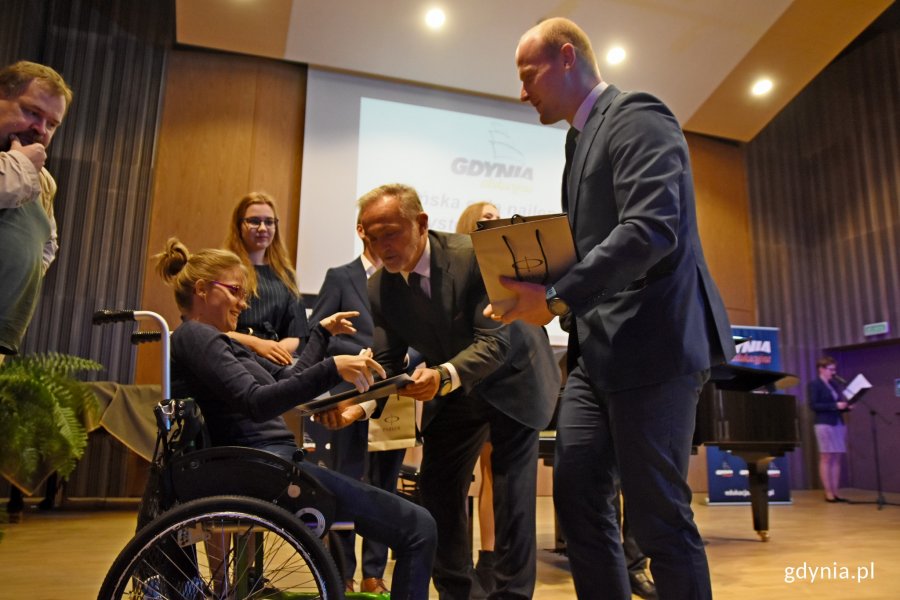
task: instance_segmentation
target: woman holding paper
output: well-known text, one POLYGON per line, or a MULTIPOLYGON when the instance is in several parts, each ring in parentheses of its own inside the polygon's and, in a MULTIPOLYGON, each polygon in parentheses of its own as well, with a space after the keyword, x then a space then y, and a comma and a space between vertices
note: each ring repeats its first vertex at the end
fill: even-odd
POLYGON ((817 376, 807 387, 809 407, 815 412, 815 432, 819 454, 819 473, 825 492, 825 501, 831 503, 848 501, 837 495, 840 479, 841 462, 846 451, 846 430, 841 413, 848 410, 848 405, 834 382, 837 368, 835 359, 826 356, 816 361, 817 376))
MULTIPOLYGON (((172 385, 174 397, 194 397, 203 412, 213 445, 240 445, 268 451, 292 461, 298 446, 281 415, 292 407, 303 404, 335 386, 342 378, 364 392, 373 382, 373 372, 385 377, 384 369, 367 354, 324 357, 328 336, 352 330, 346 313, 338 313, 322 320, 312 333, 296 364, 283 367, 261 357, 226 335, 235 328, 240 314, 247 306, 248 270, 237 255, 225 250, 204 250, 193 255, 174 237, 157 257, 157 271, 171 286, 184 321, 171 336, 172 385)), ((392 584, 393 598, 427 598, 430 575, 436 543, 436 525, 427 511, 398 496, 301 460, 298 465, 331 491, 337 499, 336 519, 353 521, 359 534, 378 540, 394 549, 396 558, 392 584)))

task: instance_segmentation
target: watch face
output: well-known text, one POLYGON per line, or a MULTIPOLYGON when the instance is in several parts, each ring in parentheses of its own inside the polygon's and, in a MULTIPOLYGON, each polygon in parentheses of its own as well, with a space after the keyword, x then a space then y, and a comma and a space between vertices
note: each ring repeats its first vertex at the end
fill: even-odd
POLYGON ((558 297, 550 298, 547 303, 548 309, 552 314, 556 316, 560 316, 564 315, 569 312, 569 308, 565 301, 558 297))

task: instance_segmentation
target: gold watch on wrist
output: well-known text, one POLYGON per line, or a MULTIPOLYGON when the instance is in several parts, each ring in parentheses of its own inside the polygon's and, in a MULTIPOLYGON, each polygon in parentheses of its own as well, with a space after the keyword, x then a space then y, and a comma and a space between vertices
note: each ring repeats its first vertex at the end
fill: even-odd
POLYGON ((440 379, 438 394, 436 395, 443 396, 451 392, 452 386, 452 380, 450 372, 448 368, 442 365, 430 367, 430 368, 438 372, 440 379))
POLYGON ((555 316, 564 316, 570 312, 570 307, 563 299, 558 296, 555 287, 551 286, 546 289, 546 302, 549 312, 555 316))

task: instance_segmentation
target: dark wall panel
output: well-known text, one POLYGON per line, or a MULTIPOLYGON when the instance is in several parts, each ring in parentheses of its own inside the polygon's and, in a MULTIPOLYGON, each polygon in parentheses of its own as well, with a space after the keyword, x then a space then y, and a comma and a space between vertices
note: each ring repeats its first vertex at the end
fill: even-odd
MULTIPOLYGON (((61 249, 45 280, 41 300, 24 344, 25 353, 53 351, 93 358, 105 366, 106 370, 88 377, 131 382, 135 354, 123 327, 93 328, 89 319, 94 311, 102 307, 137 307, 140 301, 148 230, 155 143, 167 57, 175 25, 171 0, 4 0, 0 31, 0 63, 7 64, 21 58, 43 63, 59 71, 73 89, 76 97, 48 152, 48 167, 59 185, 55 208, 61 249)), ((71 496, 133 496, 130 472, 137 468, 127 449, 101 431, 90 436, 89 447, 67 487, 71 496)), ((0 494, 5 494, 6 486, 0 483, 0 494)))
MULTIPOLYGON (((784 370, 798 374, 804 384, 815 376, 814 362, 824 348, 865 343, 862 324, 888 320, 894 330, 885 337, 896 337, 900 326, 900 76, 900 33, 895 26, 866 37, 834 62, 746 147, 760 324, 782 328, 784 370)), ((793 453, 794 486, 809 487, 814 483, 816 454, 810 415, 805 402, 805 387, 788 391, 797 394, 805 441, 802 451, 793 453)), ((872 381, 876 386, 893 385, 893 381, 872 381)))
POLYGON ((97 307, 135 307, 140 298, 148 224, 154 150, 166 56, 174 25, 170 1, 144 3, 136 0, 51 0, 44 2, 13 0, 8 7, 19 22, 3 19, 2 31, 5 42, 2 46, 4 64, 22 57, 49 65, 59 71, 75 91, 75 99, 49 150, 48 166, 59 186, 55 207, 60 243, 59 255, 47 274, 41 300, 24 345, 24 352, 55 351, 93 358, 109 368, 97 377, 130 382, 135 354, 121 331, 95 330, 89 318, 97 307))

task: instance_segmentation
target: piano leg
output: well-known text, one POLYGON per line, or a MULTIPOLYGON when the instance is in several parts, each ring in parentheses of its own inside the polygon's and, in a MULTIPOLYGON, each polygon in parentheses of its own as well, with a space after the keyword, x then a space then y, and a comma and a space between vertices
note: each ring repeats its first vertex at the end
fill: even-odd
POLYGON ((768 528, 768 480, 767 467, 774 457, 766 457, 755 460, 747 460, 748 476, 754 529, 762 541, 766 542, 769 538, 768 528))

